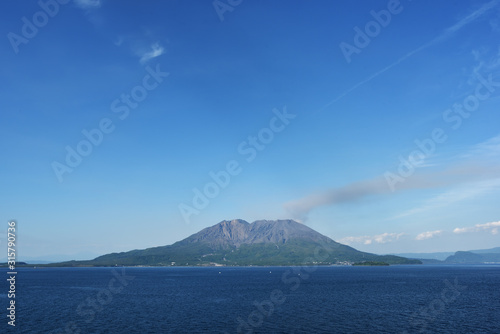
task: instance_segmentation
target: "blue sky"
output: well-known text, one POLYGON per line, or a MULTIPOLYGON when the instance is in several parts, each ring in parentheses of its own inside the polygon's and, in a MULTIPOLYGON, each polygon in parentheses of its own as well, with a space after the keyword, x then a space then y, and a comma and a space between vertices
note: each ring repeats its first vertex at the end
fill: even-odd
POLYGON ((0 195, 0 221, 18 220, 19 257, 48 257, 58 253, 70 259, 169 244, 222 220, 239 218, 247 220, 293 218, 338 241, 362 250, 376 253, 449 251, 496 247, 500 245, 498 197, 500 193, 500 1, 287 1, 178 1, 44 0, 5 3, 0 15, 2 76, 0 127, 0 178, 3 190, 0 195))

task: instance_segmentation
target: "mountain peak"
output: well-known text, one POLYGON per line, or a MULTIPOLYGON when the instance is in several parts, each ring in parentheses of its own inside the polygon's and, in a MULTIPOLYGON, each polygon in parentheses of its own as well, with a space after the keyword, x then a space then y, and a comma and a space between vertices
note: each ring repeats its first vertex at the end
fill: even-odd
POLYGON ((270 243, 279 244, 283 244, 292 239, 296 239, 319 242, 330 239, 302 224, 290 219, 280 220, 259 220, 250 224, 244 220, 238 219, 232 220, 224 220, 193 235, 186 239, 186 242, 201 242, 206 243, 213 247, 227 248, 228 247, 239 247, 243 244, 270 243))
POLYGON ((241 219, 234 219, 232 220, 224 220, 217 224, 215 225, 219 225, 219 224, 223 225, 232 226, 244 225, 248 225, 250 224, 246 221, 241 219))

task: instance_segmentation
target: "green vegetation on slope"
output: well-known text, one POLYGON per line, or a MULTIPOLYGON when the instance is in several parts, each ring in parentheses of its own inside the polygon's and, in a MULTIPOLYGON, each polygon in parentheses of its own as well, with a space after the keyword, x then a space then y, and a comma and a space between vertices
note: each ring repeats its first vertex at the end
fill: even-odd
POLYGON ((352 265, 354 266, 389 266, 389 264, 385 262, 371 261, 366 261, 362 262, 357 262, 352 265))

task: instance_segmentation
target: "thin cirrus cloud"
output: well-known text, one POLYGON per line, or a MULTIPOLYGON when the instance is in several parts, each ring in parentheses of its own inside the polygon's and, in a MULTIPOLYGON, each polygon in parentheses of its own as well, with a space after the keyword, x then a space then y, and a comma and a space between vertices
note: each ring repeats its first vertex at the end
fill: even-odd
POLYGON ((416 236, 415 240, 422 241, 420 240, 425 240, 429 239, 434 238, 441 235, 444 232, 441 230, 437 230, 435 231, 429 231, 421 233, 416 236))
POLYGON ((500 135, 492 138, 482 143, 476 145, 470 149, 467 153, 462 156, 464 158, 474 158, 477 156, 482 156, 485 158, 497 157, 500 156, 500 135))
MULTIPOLYGON (((140 58, 140 63, 143 64, 154 58, 158 57, 165 53, 164 47, 158 42, 152 44, 147 47, 144 47, 144 43, 138 38, 134 38, 135 34, 131 34, 130 36, 119 35, 113 39, 113 44, 120 46, 124 43, 128 43, 131 47, 134 54, 140 58)), ((102 4, 102 0, 75 0, 76 6, 86 11, 90 21, 97 27, 102 27, 103 22, 107 20, 92 9, 100 8, 102 4)))
POLYGON ((411 215, 439 207, 445 206, 458 201, 467 199, 498 188, 500 184, 500 169, 496 163, 492 163, 492 157, 497 158, 500 154, 500 135, 467 149, 467 153, 457 157, 458 162, 445 169, 432 172, 420 173, 417 165, 416 172, 392 189, 384 177, 379 177, 374 179, 355 182, 342 187, 317 192, 284 204, 284 208, 296 219, 303 221, 307 221, 310 212, 320 207, 331 206, 358 201, 369 196, 394 195, 402 191, 418 189, 434 189, 442 187, 457 187, 464 184, 468 186, 468 191, 462 191, 455 188, 447 191, 418 207, 399 214, 395 218, 399 218, 411 215))
POLYGON ((151 50, 147 51, 142 54, 140 59, 140 63, 143 64, 154 58, 158 57, 164 54, 165 50, 159 43, 155 43, 151 45, 151 50))
POLYGON ((500 153, 500 136, 496 136, 486 141, 473 146, 466 153, 462 154, 459 158, 468 162, 449 171, 448 176, 454 175, 457 181, 462 181, 460 185, 456 184, 454 188, 425 201, 420 207, 413 208, 395 216, 393 219, 397 219, 442 207, 461 201, 473 198, 482 195, 500 188, 500 170, 497 163, 500 153))
POLYGON ((101 0, 75 0, 76 5, 81 8, 86 9, 88 9, 97 8, 101 6, 101 0))
POLYGON ((399 218, 411 215, 434 208, 443 206, 478 195, 497 187, 500 185, 500 171, 498 168, 489 166, 467 166, 426 174, 414 175, 407 179, 394 191, 390 188, 385 179, 380 178, 352 183, 345 186, 311 194, 305 197, 284 204, 284 208, 295 218, 301 221, 307 221, 309 213, 313 210, 320 207, 331 206, 358 201, 368 196, 385 195, 393 195, 405 190, 424 189, 430 189, 448 186, 453 186, 469 182, 474 183, 474 189, 470 189, 466 192, 458 192, 454 190, 442 194, 420 207, 409 210, 398 215, 394 218, 399 218), (478 182, 485 178, 489 180, 478 182), (494 180, 492 176, 498 176, 494 180))
POLYGON ((342 93, 319 110, 323 110, 347 95, 361 86, 372 80, 415 54, 424 50, 436 44, 444 41, 453 36, 457 32, 465 26, 473 22, 488 12, 496 7, 499 2, 498 0, 493 0, 484 4, 478 9, 474 11, 470 14, 453 25, 444 30, 443 32, 433 39, 417 48, 409 52, 391 64, 373 74, 342 93))
POLYGON ((387 233, 387 232, 382 234, 371 236, 348 237, 343 238, 338 241, 343 244, 347 244, 348 245, 356 243, 362 243, 366 245, 369 245, 375 242, 376 243, 383 244, 396 241, 406 234, 404 233, 387 233))
POLYGON ((500 221, 496 221, 498 222, 492 222, 481 224, 476 224, 475 226, 469 227, 459 228, 455 228, 453 232, 456 234, 469 233, 485 231, 487 231, 491 232, 491 234, 495 235, 499 233, 500 225, 500 221))
POLYGON ((398 219, 406 217, 447 206, 455 203, 473 198, 482 195, 500 188, 500 178, 495 179, 466 183, 460 186, 458 186, 448 191, 426 200, 421 206, 410 209, 395 216, 389 219, 398 219))

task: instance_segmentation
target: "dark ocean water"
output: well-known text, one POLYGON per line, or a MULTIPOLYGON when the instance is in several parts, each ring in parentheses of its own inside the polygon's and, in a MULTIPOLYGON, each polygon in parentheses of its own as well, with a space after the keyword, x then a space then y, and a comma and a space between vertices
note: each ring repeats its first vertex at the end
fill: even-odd
POLYGON ((0 332, 45 333, 237 333, 239 329, 243 333, 500 333, 500 266, 423 266, 291 268, 287 267, 217 268, 19 268, 16 285, 16 328, 7 325, 7 299, 6 269, 1 269, 0 299, 3 323, 0 332))

